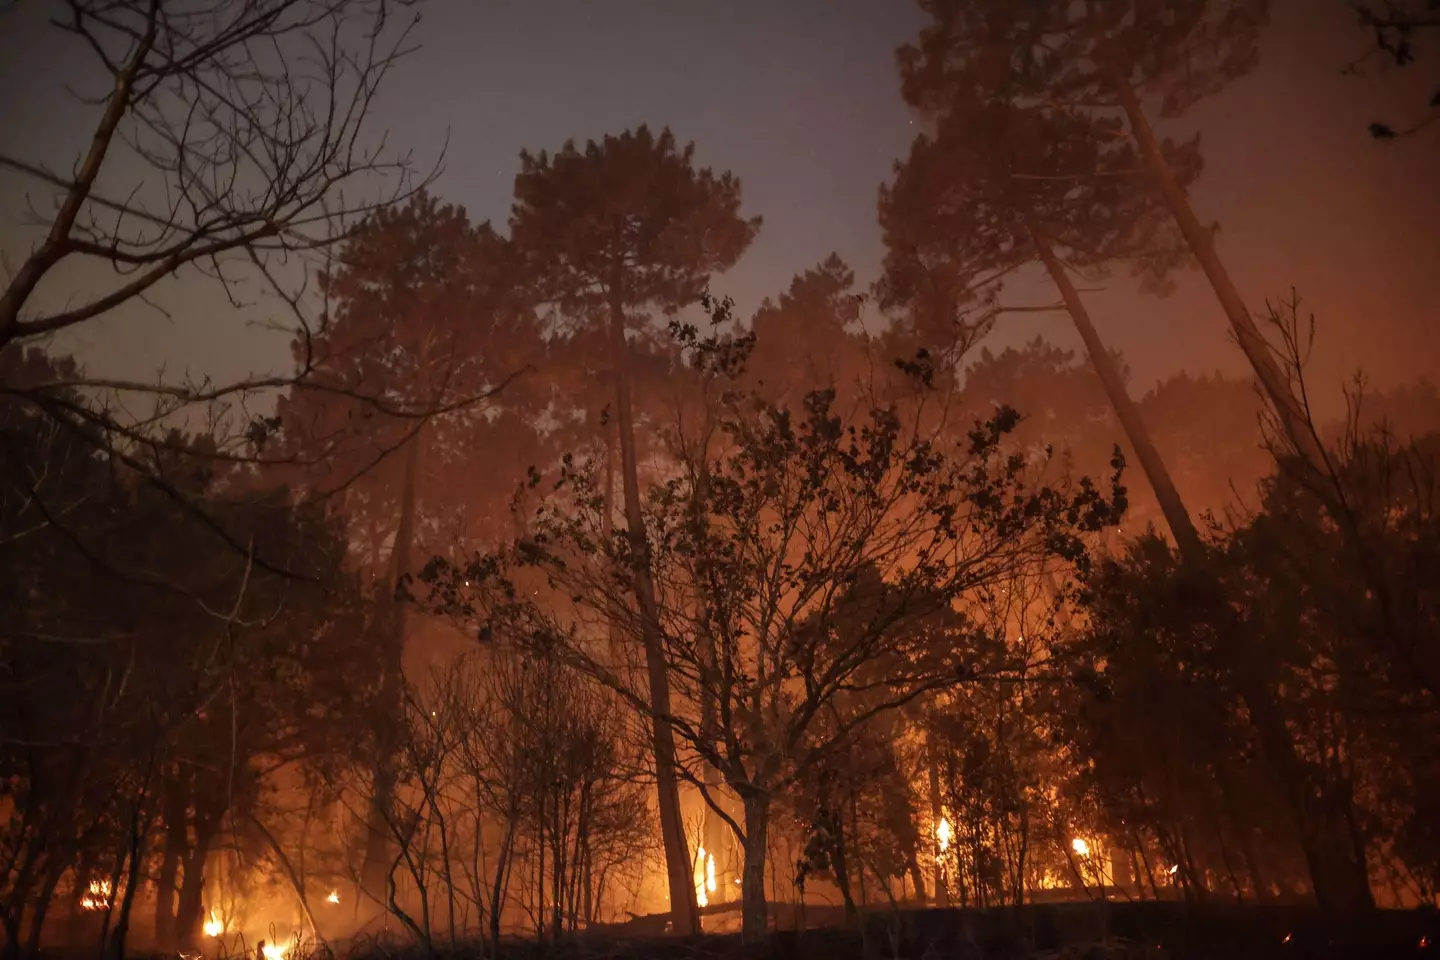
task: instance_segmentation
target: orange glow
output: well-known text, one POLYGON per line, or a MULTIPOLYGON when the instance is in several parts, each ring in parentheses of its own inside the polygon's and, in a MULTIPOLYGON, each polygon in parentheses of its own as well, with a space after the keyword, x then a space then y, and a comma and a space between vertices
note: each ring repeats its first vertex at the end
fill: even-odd
POLYGON ((111 883, 107 880, 93 880, 89 884, 86 894, 80 899, 80 905, 84 910, 96 911, 108 909, 110 905, 111 895, 111 883))
POLYGON ((218 938, 224 931, 224 923, 218 919, 213 909, 210 909, 207 921, 204 923, 203 930, 206 936, 213 938, 218 938))
POLYGON ((706 907, 709 902, 708 892, 713 892, 716 888, 714 876, 714 865, 713 856, 708 854, 702 846, 697 849, 697 878, 696 876, 697 904, 701 907, 706 907))

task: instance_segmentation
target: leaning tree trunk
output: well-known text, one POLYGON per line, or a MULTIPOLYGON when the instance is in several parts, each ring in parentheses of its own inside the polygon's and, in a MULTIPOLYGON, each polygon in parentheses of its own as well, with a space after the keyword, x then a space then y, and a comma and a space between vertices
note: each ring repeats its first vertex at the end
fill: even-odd
MULTIPOLYGON (((1348 835, 1335 824, 1330 824, 1306 785, 1303 767, 1283 719, 1270 703, 1272 695, 1264 678, 1269 674, 1256 647, 1232 629, 1241 680, 1241 695, 1265 752, 1280 779, 1301 833, 1317 899, 1328 911, 1346 913, 1374 908, 1362 858, 1343 852, 1353 846, 1340 839, 1348 835)), ((1042 232, 1034 225, 1029 226, 1041 258, 1062 295, 1170 527, 1183 557, 1197 570, 1202 569, 1204 557, 1199 538, 1178 493, 1077 293, 1042 232)), ((1132 127, 1142 125, 1152 149, 1144 149, 1148 161, 1158 162, 1172 189, 1165 189, 1167 199, 1177 197, 1218 274, 1211 277, 1226 309, 1237 306, 1251 334, 1259 336, 1214 252, 1209 236, 1195 219, 1130 91, 1132 127)), ((1246 349, 1267 392, 1273 386, 1261 364, 1278 378, 1279 374, 1262 339, 1258 358, 1246 349)), ((1290 437, 1307 461, 1311 455, 1302 444, 1303 438, 1315 439, 1300 411, 1302 431, 1290 437)), ((1275 379, 1284 395, 1271 395, 1283 418, 1287 416, 1284 400, 1295 401, 1283 379, 1275 379)), ((1235 328, 1243 347, 1248 342, 1239 325, 1235 328)), ((1207 259, 1197 247, 1195 251, 1203 265, 1207 259)), ((1186 219, 1176 210, 1183 230, 1186 219)), ((1311 463, 1323 467, 1323 459, 1311 463)), ((1285 420, 1287 433, 1293 426, 1285 420)))
POLYGON ((699 920, 689 856, 680 813, 674 733, 672 729, 668 670, 665 662, 658 608, 649 562, 649 546, 641 510, 627 345, 625 341, 623 305, 618 301, 611 304, 611 341, 616 392, 623 492, 633 566, 633 587, 639 611, 650 692, 658 809, 664 847, 671 904, 672 929, 679 934, 699 933, 699 920))
MULTIPOLYGON (((1333 474, 1307 414, 1254 323, 1238 291, 1214 248, 1212 237, 1197 218, 1184 191, 1167 162, 1139 100, 1127 79, 1116 71, 1111 75, 1119 103, 1125 112, 1143 160, 1192 251, 1211 284, 1237 338, 1273 406, 1289 441, 1309 468, 1324 478, 1333 474)), ((1316 898, 1326 911, 1344 915, 1368 912, 1375 906, 1363 857, 1347 839, 1349 825, 1333 822, 1335 818, 1302 782, 1285 783, 1299 818, 1316 898)), ((1279 727, 1261 738, 1275 751, 1283 778, 1300 767, 1291 739, 1279 727)), ((1263 689, 1255 690, 1257 697, 1266 696, 1263 689)))
POLYGON ((1134 403, 1130 397, 1118 369, 1100 337, 1079 294, 1052 248, 1048 238, 1037 224, 1029 222, 1027 226, 1040 258, 1061 296, 1083 341, 1092 364, 1153 491, 1182 555, 1198 557, 1200 541, 1194 525, 1134 403))
POLYGON ((767 852, 767 836, 769 809, 769 796, 762 793, 747 792, 743 800, 745 831, 743 850, 744 858, 742 872, 742 938, 744 943, 753 945, 764 939, 768 932, 767 904, 764 877, 767 852))
POLYGON ((1269 345, 1257 328, 1238 290, 1217 254, 1210 231, 1202 225, 1192 208, 1184 189, 1174 175, 1131 84, 1118 70, 1111 70, 1112 84, 1146 168, 1171 212, 1186 242, 1209 281, 1235 334, 1263 389, 1273 405, 1288 439, 1307 464, 1323 476, 1329 476, 1328 462, 1307 416, 1282 370, 1276 363, 1269 345))

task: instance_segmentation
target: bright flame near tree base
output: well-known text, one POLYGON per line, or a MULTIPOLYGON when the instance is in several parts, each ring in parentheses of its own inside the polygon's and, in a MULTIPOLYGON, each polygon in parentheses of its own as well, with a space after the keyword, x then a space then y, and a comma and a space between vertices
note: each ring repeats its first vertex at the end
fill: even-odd
POLYGON ((84 910, 95 911, 108 909, 110 905, 111 889, 111 883, 107 880, 94 880, 89 883, 86 894, 80 899, 80 905, 84 910))
POLYGON ((948 849, 952 834, 952 830, 948 820, 942 816, 940 821, 936 828, 936 836, 939 854, 944 854, 948 849))
POLYGON ((712 854, 708 854, 703 847, 698 847, 697 852, 697 860, 703 867, 704 877, 697 879, 696 887, 697 891, 696 903, 701 908, 708 906, 709 900, 708 894, 716 891, 717 887, 714 858, 712 854))
POLYGON ((283 960, 287 953, 289 948, 288 944, 283 945, 277 944, 266 943, 263 948, 263 953, 265 960, 283 960))
POLYGON ((203 927, 205 935, 212 938, 218 938, 224 931, 224 923, 217 918, 214 910, 209 910, 209 916, 203 927))

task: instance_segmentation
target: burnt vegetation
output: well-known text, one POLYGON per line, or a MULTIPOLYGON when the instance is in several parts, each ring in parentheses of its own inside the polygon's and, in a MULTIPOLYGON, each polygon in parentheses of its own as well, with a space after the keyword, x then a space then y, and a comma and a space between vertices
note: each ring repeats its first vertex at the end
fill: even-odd
MULTIPOLYGON (((1238 290, 1188 192, 1205 175, 1202 146, 1154 130, 1252 70, 1269 14, 1265 0, 1043 2, 920 0, 925 27, 897 56, 902 93, 926 129, 878 192, 881 276, 868 287, 833 253, 745 317, 721 292, 762 227, 734 173, 709 169, 671 130, 644 127, 521 154, 508 223, 476 223, 367 120, 381 83, 410 50, 415 4, 394 0, 66 0, 53 21, 90 60, 95 126, 72 168, 52 170, 4 143, 0 165, 28 183, 34 243, 6 272, 0 300, 0 956, 249 956, 272 960, 332 952, 515 956, 826 952, 848 956, 1339 956, 1422 955, 1440 935, 1440 393, 1428 382, 1371 392, 1358 378, 1338 423, 1316 415, 1305 362, 1318 326, 1296 294, 1238 290), (233 311, 288 333, 293 360, 283 371, 230 381, 93 377, 54 335, 127 319, 184 283, 216 288, 233 311), (1137 276, 1159 312, 1177 274, 1199 269, 1255 379, 1176 375, 1140 395, 1086 298, 1107 275, 1137 276), (1016 313, 1054 312, 1079 332, 1081 355, 1042 340, 999 347, 995 328, 1016 313), (1055 289, 1053 303, 1024 300, 1026 274, 1055 289), (71 290, 77 261, 101 284, 71 290)), ((1381 55, 1407 66, 1440 13, 1432 3, 1354 5, 1381 55)))

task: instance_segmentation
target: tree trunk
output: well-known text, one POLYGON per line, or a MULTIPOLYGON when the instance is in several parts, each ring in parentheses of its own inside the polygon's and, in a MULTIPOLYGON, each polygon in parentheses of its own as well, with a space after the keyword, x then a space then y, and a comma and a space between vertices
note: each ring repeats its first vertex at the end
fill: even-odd
POLYGON ((171 780, 163 788, 165 841, 160 868, 156 884, 156 899, 154 921, 156 948, 167 953, 176 948, 176 896, 180 865, 188 847, 189 798, 183 784, 179 779, 184 773, 174 769, 171 780))
POLYGON ((943 857, 939 844, 938 827, 943 817, 941 799, 938 760, 935 754, 936 748, 933 735, 927 738, 928 754, 928 778, 930 810, 932 821, 932 826, 929 846, 934 859, 933 873, 934 901, 936 907, 944 908, 949 905, 948 891, 945 883, 943 857))
POLYGON ((1186 242, 1212 286, 1239 344, 1276 411, 1282 427, 1293 446, 1310 467, 1324 476, 1329 475, 1326 458, 1305 412, 1273 355, 1267 342, 1257 329, 1241 296, 1216 252, 1211 234, 1198 220, 1184 191, 1165 158, 1140 102, 1127 78, 1112 69, 1112 84, 1144 163, 1170 210, 1186 242))
POLYGON ((911 884, 914 889, 916 901, 922 906, 927 903, 927 896, 924 877, 920 864, 918 854, 918 846, 909 851, 907 859, 907 869, 910 876, 911 884))
MULTIPOLYGON (((1294 778, 1304 779, 1294 745, 1282 721, 1268 703, 1271 696, 1254 673, 1264 668, 1254 647, 1238 637, 1243 700, 1259 734, 1264 750, 1291 794, 1293 808, 1300 826, 1317 899, 1327 910, 1345 912, 1374 908, 1362 864, 1345 864, 1346 856, 1334 856, 1349 845, 1326 839, 1323 828, 1317 835, 1313 801, 1294 778)), ((1043 262, 1062 295, 1167 520, 1182 556, 1197 566, 1203 558, 1199 538, 1166 469, 1097 334, 1078 295, 1040 230, 1031 224, 1031 231, 1043 262)), ((1128 84, 1121 84, 1135 110, 1126 107, 1140 139, 1147 138, 1154 150, 1141 147, 1153 169, 1157 161, 1172 189, 1165 188, 1167 199, 1179 198, 1175 214, 1202 265, 1207 259, 1184 226, 1188 215, 1217 273, 1206 270, 1229 314, 1235 305, 1254 339, 1260 337, 1214 252, 1208 233, 1201 228, 1165 161, 1128 84)), ((1259 360, 1246 349, 1267 392, 1273 385, 1260 365, 1262 361, 1277 379, 1280 375, 1262 339, 1259 360)), ((1278 378, 1283 394, 1271 396, 1273 402, 1285 418, 1284 400, 1296 404, 1287 384, 1278 378)), ((1302 411, 1303 431, 1290 436, 1299 451, 1310 459, 1299 438, 1315 440, 1302 411)), ((1248 340, 1232 314, 1231 320, 1243 347, 1248 340)), ((1311 463, 1323 468, 1323 459, 1311 463)), ((1287 434, 1293 426, 1286 420, 1287 434)))
POLYGON ((677 935, 699 933, 699 919, 689 857, 680 812, 674 735, 670 717, 669 681, 655 593, 649 563, 649 547, 641 509, 627 347, 625 342, 623 308, 619 303, 611 303, 611 339, 616 382, 618 429, 627 524, 634 564, 632 576, 640 619, 650 692, 659 817, 666 858, 672 928, 677 935))
POLYGON ((744 855, 742 874, 742 939, 745 944, 757 944, 768 935, 767 905, 764 878, 767 850, 767 837, 769 806, 769 796, 762 794, 747 793, 743 801, 745 822, 744 855))
POLYGON ((505 902, 505 892, 508 882, 509 864, 518 823, 518 816, 513 811, 507 819, 506 830, 498 855, 491 895, 490 928, 492 951, 498 951, 501 932, 501 917, 505 902))
MULTIPOLYGON (((147 811, 142 815, 142 806, 150 799, 142 794, 136 799, 130 820, 130 833, 128 855, 123 897, 116 912, 118 918, 113 928, 109 932, 106 953, 107 960, 124 960, 127 952, 126 948, 135 897, 141 877, 141 869, 147 853, 146 840, 152 820, 147 811)), ((119 893, 120 882, 112 882, 112 898, 119 893)), ((147 771, 147 787, 152 771, 147 771)), ((117 871, 116 880, 120 879, 117 871)))
POLYGON ((1109 352, 1100 338, 1078 293, 1050 245, 1048 238, 1036 223, 1028 222, 1027 226, 1042 262, 1059 292, 1086 347, 1087 353, 1153 491, 1182 555, 1198 559, 1201 553, 1199 536, 1187 511, 1109 352))
POLYGON ((1260 738, 1262 749, 1279 779, 1298 827, 1316 901, 1322 910, 1334 916, 1349 918, 1372 911, 1375 907, 1363 851, 1356 849, 1346 816, 1336 811, 1327 794, 1317 795, 1295 750, 1294 742, 1269 700, 1262 695, 1263 685, 1251 680, 1254 688, 1241 691, 1260 738))
POLYGON ((201 837, 184 865, 178 906, 175 922, 175 935, 177 944, 183 949, 192 950, 200 946, 203 937, 204 911, 204 866, 210 843, 210 837, 201 837))
POLYGON ((846 923, 853 923, 858 914, 852 891, 849 861, 844 827, 843 814, 838 810, 830 806, 827 798, 820 811, 823 825, 829 836, 829 855, 832 873, 842 898, 846 923))
POLYGON ((396 783, 395 757, 399 725, 402 721, 403 671, 406 607, 396 596, 410 570, 415 525, 416 497, 423 431, 422 427, 407 443, 399 518, 393 546, 386 594, 380 598, 379 635, 383 650, 383 675, 382 706, 386 716, 379 718, 380 733, 375 764, 365 852, 361 875, 362 892, 375 903, 386 904, 388 897, 387 887, 392 857, 390 817, 396 783))

